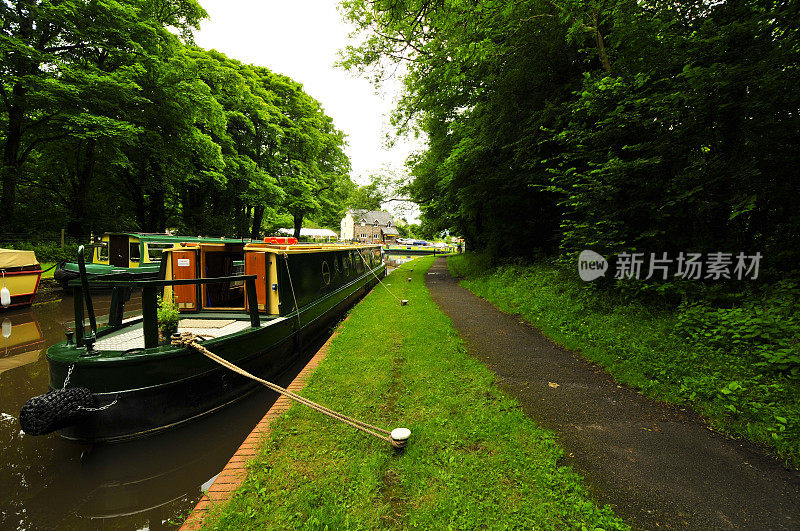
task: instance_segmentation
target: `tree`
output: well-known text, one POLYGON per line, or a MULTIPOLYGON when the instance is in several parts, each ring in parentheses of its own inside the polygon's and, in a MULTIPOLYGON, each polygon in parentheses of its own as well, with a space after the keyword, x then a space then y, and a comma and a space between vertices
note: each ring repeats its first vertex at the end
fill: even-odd
POLYGON ((793 147, 800 134, 800 95, 784 88, 797 85, 798 29, 791 21, 797 16, 797 3, 729 0, 721 2, 591 2, 579 0, 440 2, 421 0, 382 1, 348 0, 342 3, 346 16, 360 30, 361 44, 344 51, 343 66, 381 76, 403 64, 405 92, 393 118, 399 131, 420 128, 428 138, 428 147, 409 161, 414 179, 409 191, 421 207, 425 231, 451 230, 465 237, 470 248, 488 250, 495 255, 532 255, 540 251, 571 254, 588 247, 602 252, 746 249, 769 249, 775 266, 787 271, 797 262, 800 221, 793 206, 800 197, 792 172, 800 155, 793 147), (507 238, 509 226, 525 238, 507 238))
POLYGON ((269 79, 264 79, 265 87, 276 95, 275 102, 283 116, 281 146, 282 164, 277 174, 278 182, 285 194, 282 206, 293 217, 294 237, 299 238, 303 220, 307 216, 324 215, 332 210, 339 213, 346 189, 342 184, 349 180, 350 162, 343 150, 345 142, 344 134, 333 126, 332 119, 325 114, 320 104, 304 92, 301 85, 284 76, 274 75, 269 79))
MULTIPOLYGON (((24 166, 36 150, 55 142, 71 139, 59 145, 82 153, 74 155, 73 190, 85 204, 85 192, 91 184, 95 170, 98 145, 120 137, 130 137, 136 130, 115 114, 114 105, 132 97, 136 89, 131 80, 135 71, 138 57, 145 56, 172 38, 164 25, 169 25, 187 32, 206 14, 193 0, 138 2, 132 0, 116 2, 87 2, 68 0, 55 3, 32 0, 21 0, 17 2, 0 4, 0 89, 5 111, 2 136, 2 220, 6 226, 12 224, 17 203, 16 192, 24 166)), ((80 226, 82 213, 74 212, 73 219, 80 226)))

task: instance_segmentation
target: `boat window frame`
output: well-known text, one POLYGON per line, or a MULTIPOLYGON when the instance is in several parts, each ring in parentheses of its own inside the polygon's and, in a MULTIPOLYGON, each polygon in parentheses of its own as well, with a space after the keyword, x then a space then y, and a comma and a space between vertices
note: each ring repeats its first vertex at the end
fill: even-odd
POLYGON ((137 241, 138 242, 129 241, 129 262, 134 263, 141 263, 141 242, 137 241))
POLYGON ((174 243, 162 242, 145 242, 145 255, 150 263, 161 263, 164 251, 174 248, 174 243), (151 250, 159 250, 157 257, 155 257, 151 254, 151 250), (153 248, 154 245, 157 248, 153 248))
POLYGON ((97 250, 95 255, 96 259, 96 263, 109 262, 109 244, 107 240, 102 240, 95 245, 97 250))

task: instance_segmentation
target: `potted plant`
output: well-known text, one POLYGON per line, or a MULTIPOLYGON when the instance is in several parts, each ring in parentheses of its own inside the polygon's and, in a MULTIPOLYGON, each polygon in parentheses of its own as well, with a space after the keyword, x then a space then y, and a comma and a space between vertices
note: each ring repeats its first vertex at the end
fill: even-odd
POLYGON ((177 333, 180 319, 180 314, 178 309, 174 302, 170 299, 165 299, 159 298, 159 304, 157 314, 160 337, 162 341, 169 341, 173 333, 177 333))

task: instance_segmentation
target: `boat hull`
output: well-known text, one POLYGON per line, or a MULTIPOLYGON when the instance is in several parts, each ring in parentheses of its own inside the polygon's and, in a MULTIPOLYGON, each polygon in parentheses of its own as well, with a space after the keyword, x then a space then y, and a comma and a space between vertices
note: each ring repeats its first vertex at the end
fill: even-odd
MULTIPOLYGON (((92 389, 100 407, 109 407, 91 413, 78 423, 58 431, 62 437, 81 442, 114 442, 145 436, 180 425, 216 411, 237 401, 256 389, 259 384, 218 365, 198 353, 184 349, 174 349, 172 357, 162 358, 155 363, 130 361, 124 364, 98 363, 83 368, 76 364, 69 386, 84 386, 92 389), (135 372, 160 383, 123 388, 123 382, 135 372)), ((304 352, 303 346, 310 344, 331 327, 350 306, 377 283, 376 277, 370 271, 349 285, 301 309, 300 317, 295 313, 273 320, 258 328, 251 328, 228 337, 205 342, 208 349, 263 379, 272 379, 292 365, 304 352)), ((70 365, 49 358, 51 389, 61 388, 70 365)))
POLYGON ((0 312, 32 305, 39 286, 42 273, 41 268, 37 266, 36 269, 26 268, 4 270, 4 276, 3 283, 9 290, 11 294, 9 306, 5 307, 0 306, 0 312))

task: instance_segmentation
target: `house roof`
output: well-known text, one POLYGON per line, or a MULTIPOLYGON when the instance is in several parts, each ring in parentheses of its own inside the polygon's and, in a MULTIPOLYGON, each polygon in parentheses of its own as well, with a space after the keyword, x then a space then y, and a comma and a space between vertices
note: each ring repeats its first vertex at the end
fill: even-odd
POLYGON ((360 209, 354 209, 349 211, 353 216, 354 220, 359 223, 362 218, 369 224, 373 224, 377 219, 379 225, 386 226, 388 223, 395 224, 391 214, 384 211, 371 211, 360 209))
POLYGON ((392 227, 382 227, 381 230, 382 231, 384 235, 399 235, 399 233, 396 227, 394 226, 390 226, 392 227))

